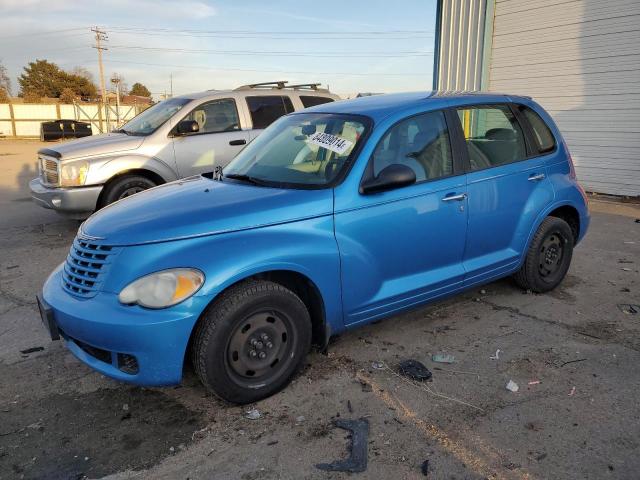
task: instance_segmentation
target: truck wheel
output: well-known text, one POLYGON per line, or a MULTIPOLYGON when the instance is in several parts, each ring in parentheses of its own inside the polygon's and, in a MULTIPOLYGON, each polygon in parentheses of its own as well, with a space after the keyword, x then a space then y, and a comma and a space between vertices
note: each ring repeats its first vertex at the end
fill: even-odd
POLYGON ((206 309, 195 330, 191 350, 191 356, 195 371, 205 387, 226 401, 239 404, 251 403, 274 394, 286 386, 301 366, 311 344, 311 320, 307 308, 297 295, 279 284, 267 281, 246 281, 232 287, 206 309))
POLYGON ((125 175, 108 184, 105 190, 101 207, 103 207, 121 199, 125 198, 150 188, 156 186, 156 183, 145 177, 138 175, 125 175))
POLYGON ((574 243, 574 238, 571 228, 564 220, 554 217, 547 217, 541 224, 533 238, 529 247, 524 263, 521 268, 514 276, 516 282, 520 287, 539 293, 552 290, 563 280, 570 266, 574 243))

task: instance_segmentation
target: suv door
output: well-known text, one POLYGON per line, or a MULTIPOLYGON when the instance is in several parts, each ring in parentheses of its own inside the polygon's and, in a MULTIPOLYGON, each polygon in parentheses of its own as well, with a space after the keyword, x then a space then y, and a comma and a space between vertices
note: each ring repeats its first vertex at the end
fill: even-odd
POLYGON ((347 199, 337 192, 335 203, 335 233, 341 255, 344 317, 346 324, 354 324, 389 315, 397 311, 444 294, 461 286, 464 278, 462 263, 466 236, 467 220, 465 176, 460 161, 455 164, 448 126, 455 118, 447 120, 444 112, 435 110, 404 119, 390 128, 380 140, 370 159, 363 181, 377 174, 388 165, 400 163, 414 169, 417 181, 413 185, 379 193, 363 195, 347 199))
POLYGON ((466 273, 465 285, 469 286, 513 271, 519 263, 533 223, 543 208, 553 200, 554 194, 553 188, 548 179, 544 159, 533 152, 531 141, 518 118, 520 114, 513 109, 510 104, 464 106, 457 109, 458 131, 464 139, 466 159, 468 198, 468 227, 464 261, 466 273))
POLYGON ((241 129, 240 117, 234 98, 226 98, 209 101, 201 104, 192 109, 182 120, 189 120, 196 121, 199 126, 199 131, 191 134, 173 136, 173 143, 178 171, 181 177, 195 175, 212 171, 215 166, 225 166, 231 161, 250 139, 249 131, 241 129))
POLYGON ((294 108, 290 97, 286 95, 262 95, 258 96, 247 96, 246 101, 252 124, 252 128, 250 135, 252 140, 258 136, 263 130, 280 117, 294 111, 294 108))

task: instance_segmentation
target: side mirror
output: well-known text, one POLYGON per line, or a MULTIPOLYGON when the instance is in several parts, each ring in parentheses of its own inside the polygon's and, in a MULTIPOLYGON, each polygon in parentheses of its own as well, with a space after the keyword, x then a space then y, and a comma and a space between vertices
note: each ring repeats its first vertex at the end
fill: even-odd
POLYGON ((366 180, 361 186, 360 190, 362 194, 368 194, 386 191, 410 185, 416 183, 416 176, 414 171, 408 166, 400 164, 392 164, 380 171, 377 177, 366 180))
POLYGON ((177 124, 176 131, 176 135, 185 135, 198 132, 199 130, 199 125, 196 121, 190 120, 183 120, 177 124))

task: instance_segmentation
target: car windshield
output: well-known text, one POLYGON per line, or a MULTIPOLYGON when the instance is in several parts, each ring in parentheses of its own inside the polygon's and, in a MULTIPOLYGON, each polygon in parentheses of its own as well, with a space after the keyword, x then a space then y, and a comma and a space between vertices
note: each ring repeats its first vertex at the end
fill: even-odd
POLYGON ((304 113, 282 117, 265 130, 257 139, 249 144, 224 170, 224 177, 261 185, 308 188, 327 186, 344 171, 368 127, 368 121, 365 117, 337 114, 315 113, 304 113))
POLYGON ((151 134, 162 125, 185 105, 191 101, 191 99, 183 98, 172 98, 158 103, 142 112, 116 131, 130 135, 136 135, 143 136, 151 134))

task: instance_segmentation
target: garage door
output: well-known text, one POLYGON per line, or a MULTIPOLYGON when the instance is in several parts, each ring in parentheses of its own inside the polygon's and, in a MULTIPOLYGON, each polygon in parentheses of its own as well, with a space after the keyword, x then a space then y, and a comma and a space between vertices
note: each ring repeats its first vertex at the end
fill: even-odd
POLYGON ((579 179, 587 190, 618 195, 640 196, 640 4, 639 0, 582 1, 541 0, 496 0, 495 17, 489 83, 489 90, 532 96, 550 112, 558 124, 571 150, 579 179))

